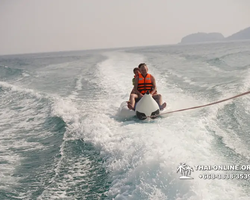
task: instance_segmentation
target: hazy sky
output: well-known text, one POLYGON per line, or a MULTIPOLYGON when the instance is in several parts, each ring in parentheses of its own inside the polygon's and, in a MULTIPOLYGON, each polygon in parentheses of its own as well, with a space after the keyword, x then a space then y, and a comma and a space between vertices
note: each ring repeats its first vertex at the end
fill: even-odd
POLYGON ((120 47, 155 45, 166 44, 174 44, 180 42, 181 38, 190 33, 203 32, 219 32, 227 36, 250 26, 250 0, 0 0, 0 54, 9 54, 39 52, 92 49, 120 47))

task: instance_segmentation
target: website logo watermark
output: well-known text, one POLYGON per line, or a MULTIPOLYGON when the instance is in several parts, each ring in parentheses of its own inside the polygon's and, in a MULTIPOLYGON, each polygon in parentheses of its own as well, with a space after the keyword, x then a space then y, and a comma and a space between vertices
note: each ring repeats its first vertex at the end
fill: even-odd
POLYGON ((225 180, 229 179, 246 180, 250 180, 250 165, 194 165, 194 167, 189 166, 185 163, 180 163, 180 164, 177 168, 176 173, 179 173, 180 175, 179 179, 182 180, 192 180, 195 178, 191 176, 192 172, 196 171, 199 172, 198 177, 198 178, 203 179, 214 179, 225 180))
POLYGON ((192 176, 191 178, 191 173, 194 172, 194 169, 190 166, 185 163, 180 163, 180 164, 177 168, 177 173, 179 173, 182 175, 178 178, 180 178, 180 180, 190 180, 194 178, 192 176))

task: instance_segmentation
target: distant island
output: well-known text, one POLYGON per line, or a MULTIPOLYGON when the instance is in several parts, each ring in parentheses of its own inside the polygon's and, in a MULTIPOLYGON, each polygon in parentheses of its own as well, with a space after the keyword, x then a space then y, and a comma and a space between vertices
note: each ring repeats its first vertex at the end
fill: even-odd
POLYGON ((250 27, 247 28, 236 33, 228 37, 224 37, 221 33, 203 33, 201 32, 190 34, 182 38, 180 44, 188 44, 197 43, 216 42, 225 41, 244 40, 250 40, 250 27))

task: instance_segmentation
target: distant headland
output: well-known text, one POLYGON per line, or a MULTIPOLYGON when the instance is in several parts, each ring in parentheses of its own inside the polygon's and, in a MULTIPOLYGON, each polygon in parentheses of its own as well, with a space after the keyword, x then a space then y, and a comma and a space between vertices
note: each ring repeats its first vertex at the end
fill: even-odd
POLYGON ((250 40, 250 27, 249 27, 245 29, 231 35, 232 36, 226 37, 225 37, 220 33, 214 32, 216 33, 203 33, 201 32, 190 34, 182 38, 181 42, 178 44, 188 44, 197 43, 216 42, 230 41, 241 40, 250 40))

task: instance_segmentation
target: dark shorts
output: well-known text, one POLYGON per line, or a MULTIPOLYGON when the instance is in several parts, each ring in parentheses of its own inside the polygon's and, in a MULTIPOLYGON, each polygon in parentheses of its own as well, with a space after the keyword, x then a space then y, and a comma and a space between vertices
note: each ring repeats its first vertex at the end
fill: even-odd
POLYGON ((139 98, 135 98, 135 103, 137 103, 141 98, 140 96, 139 98))

